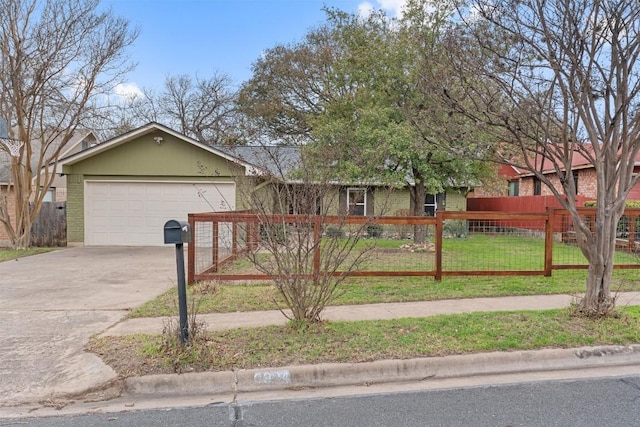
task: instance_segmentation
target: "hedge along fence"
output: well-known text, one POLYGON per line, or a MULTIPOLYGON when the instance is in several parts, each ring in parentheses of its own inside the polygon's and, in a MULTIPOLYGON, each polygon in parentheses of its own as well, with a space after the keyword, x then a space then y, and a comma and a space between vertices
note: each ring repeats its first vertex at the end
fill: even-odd
MULTIPOLYGON (((392 216, 384 217, 289 215, 271 215, 267 218, 247 211, 189 214, 193 238, 188 247, 188 283, 205 280, 268 280, 274 278, 251 268, 246 254, 268 257, 267 253, 261 254, 261 244, 266 238, 284 240, 304 227, 315 241, 311 274, 328 274, 321 270, 322 239, 347 237, 358 230, 362 235, 357 247, 368 246, 367 260, 354 271, 333 271, 329 274, 364 277, 425 276, 440 280, 444 276, 476 275, 481 276, 538 275, 550 276, 555 269, 585 269, 589 267, 576 244, 571 219, 567 211, 551 207, 544 213, 456 212, 439 211, 435 217, 392 216), (413 245, 414 234, 419 228, 428 237, 425 245, 413 245)), ((616 268, 640 269, 636 254, 640 248, 640 209, 628 209, 619 226, 618 248, 622 251, 616 259, 616 268)), ((595 215, 595 209, 584 208, 579 211, 588 220, 595 215)))

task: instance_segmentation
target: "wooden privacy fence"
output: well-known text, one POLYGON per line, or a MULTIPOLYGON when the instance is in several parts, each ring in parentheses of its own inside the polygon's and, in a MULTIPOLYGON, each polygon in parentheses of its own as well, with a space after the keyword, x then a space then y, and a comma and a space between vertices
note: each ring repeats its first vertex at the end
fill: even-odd
POLYGON ((66 246, 67 242, 66 233, 66 202, 43 202, 39 213, 31 228, 31 245, 37 247, 61 247, 66 246))
MULTIPOLYGON (((564 209, 549 208, 543 213, 470 212, 438 212, 435 217, 391 216, 385 217, 281 215, 260 215, 245 211, 189 214, 189 221, 193 235, 192 241, 188 246, 188 283, 205 280, 267 280, 273 277, 251 268, 246 255, 260 253, 265 236, 265 226, 276 224, 288 229, 304 228, 316 243, 325 238, 335 237, 338 231, 347 235, 355 228, 361 230, 364 244, 372 248, 368 261, 354 271, 334 271, 330 274, 359 277, 430 276, 439 281, 444 276, 478 275, 486 276, 533 275, 551 276, 553 270, 589 268, 586 260, 577 247, 571 218, 564 209), (413 238, 416 231, 426 235, 427 245, 413 245, 413 238)), ((621 253, 616 255, 616 268, 639 269, 640 265, 635 255, 640 249, 640 209, 628 209, 619 223, 616 244, 621 253)), ((327 274, 320 269, 323 244, 314 244, 311 274, 327 274)), ((593 228, 595 209, 585 208, 579 212, 593 228)))

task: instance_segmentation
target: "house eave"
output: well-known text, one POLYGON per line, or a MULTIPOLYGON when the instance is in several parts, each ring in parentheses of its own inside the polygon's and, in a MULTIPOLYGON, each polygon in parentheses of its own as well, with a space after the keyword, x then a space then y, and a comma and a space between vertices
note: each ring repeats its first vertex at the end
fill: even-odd
POLYGON ((58 164, 61 166, 70 166, 135 139, 148 134, 160 131, 186 142, 238 165, 244 168, 246 176, 260 176, 264 175, 264 171, 257 167, 228 154, 180 133, 164 125, 155 122, 154 121, 129 132, 72 155, 66 157, 59 160, 58 164))

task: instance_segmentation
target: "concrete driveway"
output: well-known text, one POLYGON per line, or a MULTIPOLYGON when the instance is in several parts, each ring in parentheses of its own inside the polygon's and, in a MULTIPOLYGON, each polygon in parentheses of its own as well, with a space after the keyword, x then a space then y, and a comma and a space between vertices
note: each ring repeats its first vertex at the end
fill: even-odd
POLYGON ((171 246, 160 247, 76 247, 0 263, 0 406, 52 399, 59 395, 80 392, 116 378, 115 372, 94 355, 82 351, 90 336, 101 332, 123 318, 127 312, 176 285, 175 247, 171 246))

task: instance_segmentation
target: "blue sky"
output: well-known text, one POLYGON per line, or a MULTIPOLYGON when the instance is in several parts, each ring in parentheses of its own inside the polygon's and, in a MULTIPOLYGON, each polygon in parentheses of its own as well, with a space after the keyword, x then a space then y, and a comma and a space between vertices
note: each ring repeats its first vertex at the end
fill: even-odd
POLYGON ((392 14, 397 13, 405 0, 103 0, 103 5, 111 8, 116 15, 126 18, 140 30, 140 35, 130 51, 132 60, 138 63, 137 69, 128 75, 126 83, 118 88, 120 94, 135 92, 137 88, 160 89, 166 76, 184 74, 206 78, 212 76, 215 72, 228 75, 237 86, 251 77, 251 66, 263 51, 278 44, 292 43, 301 40, 309 30, 321 24, 324 20, 323 6, 334 7, 352 13, 381 8, 392 14))

